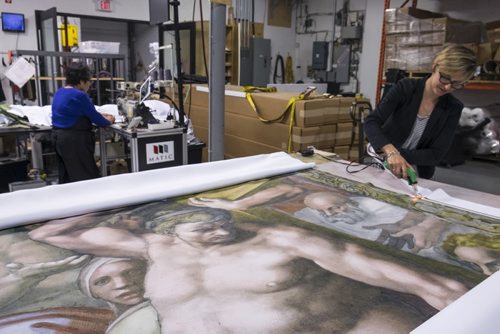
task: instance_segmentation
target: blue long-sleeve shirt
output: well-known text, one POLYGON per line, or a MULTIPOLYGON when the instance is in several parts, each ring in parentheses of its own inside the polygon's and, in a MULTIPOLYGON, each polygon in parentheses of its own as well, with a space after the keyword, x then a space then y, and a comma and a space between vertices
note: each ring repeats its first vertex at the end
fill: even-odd
POLYGON ((101 127, 108 126, 112 124, 96 110, 88 95, 84 92, 74 88, 61 88, 54 95, 52 106, 52 123, 53 127, 65 129, 73 127, 81 117, 86 117, 94 124, 101 127))

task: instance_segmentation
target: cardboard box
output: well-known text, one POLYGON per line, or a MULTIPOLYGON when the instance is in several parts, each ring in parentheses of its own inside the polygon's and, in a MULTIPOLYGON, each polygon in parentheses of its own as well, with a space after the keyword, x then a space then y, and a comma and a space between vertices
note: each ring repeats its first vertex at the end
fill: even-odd
MULTIPOLYGON (((249 117, 271 120, 278 118, 283 115, 291 98, 298 96, 295 92, 256 93, 252 93, 252 98, 258 112, 258 114, 253 110, 249 102, 245 97, 239 96, 235 93, 242 93, 241 87, 226 85, 225 106, 225 111, 249 117)), ((325 98, 317 96, 317 98, 296 101, 294 120, 294 125, 300 127, 307 127, 351 121, 350 110, 355 98, 343 97, 325 98)), ((208 93, 205 86, 199 86, 203 91, 197 88, 192 90, 192 106, 208 107, 208 93)), ((281 122, 289 125, 289 110, 281 122)), ((370 101, 367 99, 362 99, 362 101, 370 101)))
MULTIPOLYGON (((289 131, 289 126, 281 123, 264 123, 256 119, 251 118, 235 114, 226 113, 225 118, 225 135, 235 136, 276 148, 283 151, 287 151, 288 147, 289 131)), ((303 128, 297 127, 292 127, 292 150, 297 151, 301 150, 309 146, 313 146, 319 149, 324 149, 331 148, 335 143, 337 139, 336 124, 323 125, 325 126, 303 128)), ((352 129, 351 129, 341 135, 343 136, 349 136, 349 139, 343 137, 342 142, 350 142, 350 137, 352 129)), ((208 129, 205 123, 193 121, 195 129, 199 127, 208 129)), ((202 140, 206 138, 201 136, 195 131, 195 135, 202 140)))
MULTIPOLYGON (((500 42, 500 27, 496 27, 496 22, 500 22, 500 21, 496 21, 495 23, 490 23, 490 28, 487 29, 487 40, 491 45, 493 55, 499 48, 500 42)), ((487 26, 488 28, 488 23, 487 26)))
POLYGON ((190 114, 190 118, 194 126, 201 126, 206 128, 210 127, 208 125, 208 108, 206 107, 201 107, 193 105, 190 106, 190 110, 188 105, 187 104, 186 109, 186 113, 189 110, 190 114))
POLYGON ((478 49, 476 54, 477 58, 477 63, 481 65, 492 59, 493 57, 492 47, 491 43, 483 43, 478 45, 478 49))
MULTIPOLYGON (((300 100, 296 102, 295 119, 294 125, 300 127, 308 127, 319 126, 327 124, 335 124, 339 122, 345 122, 352 121, 351 112, 351 107, 356 98, 350 97, 339 97, 327 98, 319 97, 306 100, 300 100)), ((253 96, 257 108, 265 115, 276 118, 280 114, 277 110, 283 110, 292 96, 286 96, 285 93, 274 93, 279 95, 274 96, 270 94, 264 95, 257 95, 253 96), (280 109, 277 106, 283 107, 280 109)), ((369 99, 357 99, 361 102, 369 102, 369 99)), ((286 117, 283 122, 288 124, 290 118, 286 117)))
MULTIPOLYGON (((224 137, 224 156, 227 158, 232 158, 248 156, 260 154, 271 153, 281 151, 283 151, 279 148, 267 145, 247 139, 236 136, 226 135, 224 137)), ((203 127, 193 126, 194 130, 199 138, 208 138, 208 129, 203 127)), ((208 161, 208 149, 207 147, 202 150, 202 161, 208 161)))
POLYGON ((492 21, 485 24, 485 28, 488 30, 492 30, 495 29, 500 28, 500 20, 495 20, 497 21, 492 21))
POLYGON ((441 14, 412 7, 403 7, 401 8, 390 8, 386 10, 384 14, 386 23, 391 23, 396 22, 405 21, 409 20, 409 17, 417 19, 438 18, 444 16, 441 14))
POLYGON ((333 148, 333 152, 340 156, 342 159, 350 161, 358 162, 359 160, 359 153, 358 146, 356 145, 338 145, 340 146, 336 146, 333 148))
POLYGON ((443 46, 393 46, 386 49, 385 61, 384 64, 385 68, 396 68, 412 72, 432 72, 432 63, 436 54, 441 50, 443 46))
POLYGON ((356 127, 355 129, 352 122, 349 122, 345 123, 340 123, 336 124, 335 141, 334 146, 341 145, 350 145, 358 141, 357 139, 357 135, 358 131, 356 127))
POLYGON ((237 136, 225 135, 225 141, 224 145, 225 149, 225 157, 231 158, 249 156, 260 154, 264 154, 278 152, 283 150, 276 147, 271 146, 267 145, 244 138, 239 137, 237 136))
MULTIPOLYGON (((406 34, 409 36, 414 36, 432 32, 444 32, 444 34, 428 37, 436 42, 432 44, 457 43, 480 43, 483 26, 482 22, 472 22, 450 18, 442 14, 423 10, 411 7, 404 7, 402 8, 395 8, 387 9, 385 13, 385 22, 386 34, 406 34)), ((416 37, 416 43, 409 44, 428 44, 429 42, 418 41, 419 37, 416 37)))
POLYGON ((438 31, 436 32, 427 32, 416 34, 388 34, 386 37, 386 44, 403 46, 418 45, 430 45, 443 44, 446 42, 445 33, 444 31, 438 31))
POLYGON ((349 160, 349 157, 350 145, 336 145, 333 149, 333 153, 335 153, 345 160, 349 160))
MULTIPOLYGON (((281 123, 265 123, 256 118, 226 112, 224 119, 224 130, 226 135, 236 136, 260 143, 278 148, 281 150, 287 150, 288 146, 289 130, 289 125, 281 123)), ((303 128, 297 127, 292 127, 292 147, 295 152, 309 146, 314 146, 318 148, 326 148, 331 147, 335 144, 337 127, 335 124, 327 124, 320 126, 303 128)), ((208 123, 208 110, 202 107, 192 106, 191 113, 192 122, 195 127, 209 128, 208 123)), ((204 141, 206 140, 195 132, 195 136, 204 141)))

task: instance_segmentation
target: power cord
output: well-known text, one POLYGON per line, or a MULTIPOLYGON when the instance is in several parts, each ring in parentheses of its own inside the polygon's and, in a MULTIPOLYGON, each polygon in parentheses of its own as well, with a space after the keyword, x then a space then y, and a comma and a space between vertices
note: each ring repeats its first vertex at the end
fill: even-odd
MULTIPOLYGON (((337 154, 333 153, 333 157, 331 156, 327 156, 319 153, 314 150, 314 154, 319 156, 329 161, 331 161, 340 164, 344 165, 347 167, 345 169, 347 173, 352 174, 354 174, 362 171, 369 167, 372 167, 381 168, 380 164, 379 164, 375 162, 371 162, 368 164, 364 164, 352 161, 348 162, 343 162, 337 154), (354 167, 359 167, 361 166, 363 167, 355 170, 351 169, 354 167)), ((368 155, 364 155, 362 159, 369 157, 368 155)), ((301 150, 302 155, 305 156, 304 155, 301 150)))

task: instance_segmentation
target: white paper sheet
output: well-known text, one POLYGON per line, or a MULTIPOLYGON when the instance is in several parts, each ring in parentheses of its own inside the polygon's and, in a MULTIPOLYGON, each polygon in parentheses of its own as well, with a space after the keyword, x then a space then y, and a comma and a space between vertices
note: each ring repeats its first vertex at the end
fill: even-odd
POLYGON ((51 106, 49 105, 41 107, 37 106, 29 106, 11 105, 9 112, 18 111, 23 113, 27 117, 30 124, 37 125, 50 126, 52 125, 51 114, 51 106))
POLYGON ((470 212, 474 212, 500 219, 500 208, 488 206, 473 202, 455 198, 447 194, 443 189, 437 189, 426 196, 426 198, 435 202, 442 203, 448 206, 459 208, 463 209, 470 212))
MULTIPOLYGON (((225 90, 225 95, 228 96, 239 97, 244 98, 246 97, 246 93, 242 91, 230 90, 225 90)), ((207 93, 209 92, 209 88, 206 86, 196 86, 196 90, 198 91, 207 92, 207 93)))
POLYGON ((275 153, 207 163, 174 167, 147 171, 136 173, 111 176, 98 179, 27 190, 23 190, 11 193, 0 194, 0 229, 40 221, 65 217, 135 204, 184 195, 236 184, 252 180, 301 170, 314 167, 314 163, 304 163, 283 152, 275 153))
MULTIPOLYGON (((482 197, 487 196, 491 198, 498 196, 476 192, 462 188, 462 192, 469 192, 477 194, 476 197, 470 200, 461 199, 455 196, 452 196, 442 189, 447 185, 435 182, 429 182, 426 180, 419 180, 419 184, 432 187, 432 189, 418 185, 419 193, 423 195, 426 200, 472 212, 500 219, 500 202, 494 206, 491 205, 492 200, 488 201, 488 205, 481 204, 477 202, 484 201, 482 197)), ((318 169, 349 179, 364 183, 370 183, 379 188, 389 190, 393 192, 411 196, 415 195, 405 180, 397 179, 387 171, 371 167, 356 173, 347 173, 344 165, 333 162, 318 165, 318 169)), ((352 167, 353 171, 363 167, 352 167)))
POLYGON ((496 334, 500 332, 500 272, 497 272, 488 278, 454 302, 411 332, 413 334, 431 334, 442 333, 465 334, 496 334))
POLYGON ((11 67, 5 72, 5 76, 11 81, 19 87, 23 87, 29 79, 35 75, 35 68, 33 64, 31 64, 22 57, 15 60, 11 67))

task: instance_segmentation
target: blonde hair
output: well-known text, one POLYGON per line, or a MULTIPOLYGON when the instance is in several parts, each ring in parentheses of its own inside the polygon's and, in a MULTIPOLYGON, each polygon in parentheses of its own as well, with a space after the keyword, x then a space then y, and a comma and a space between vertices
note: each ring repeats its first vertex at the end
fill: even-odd
POLYGON ((500 250, 500 241, 498 236, 488 236, 480 234, 451 234, 443 243, 443 249, 449 254, 454 254, 455 249, 459 246, 472 247, 483 247, 488 248, 494 250, 500 250))
POLYGON ((433 72, 438 68, 447 74, 453 74, 455 73, 462 74, 466 81, 467 80, 471 79, 474 75, 477 69, 476 56, 472 50, 462 45, 449 45, 439 52, 435 57, 433 63, 433 72))

